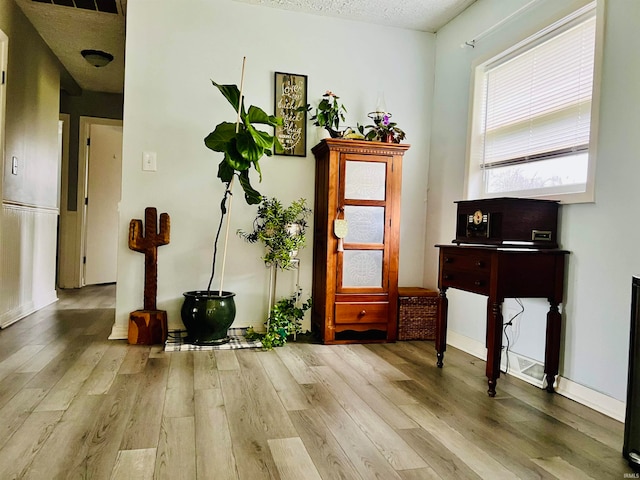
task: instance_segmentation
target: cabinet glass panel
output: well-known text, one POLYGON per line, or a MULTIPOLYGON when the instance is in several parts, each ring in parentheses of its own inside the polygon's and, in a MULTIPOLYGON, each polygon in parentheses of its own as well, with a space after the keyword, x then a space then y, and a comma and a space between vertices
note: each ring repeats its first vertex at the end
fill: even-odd
POLYGON ((345 198, 352 200, 385 200, 386 174, 386 163, 378 162, 352 161, 346 161, 345 170, 345 198))
POLYGON ((385 211, 384 207, 356 206, 345 206, 344 217, 348 225, 348 231, 344 241, 348 243, 367 243, 380 244, 384 242, 384 217, 385 211))
POLYGON ((383 255, 382 250, 345 250, 343 258, 342 287, 382 287, 383 255))

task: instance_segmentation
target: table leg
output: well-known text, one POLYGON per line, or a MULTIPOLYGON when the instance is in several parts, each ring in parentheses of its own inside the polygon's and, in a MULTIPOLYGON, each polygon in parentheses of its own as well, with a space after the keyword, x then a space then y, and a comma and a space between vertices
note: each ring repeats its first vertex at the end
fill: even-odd
POLYGON ((443 363, 444 353, 446 350, 446 336, 447 324, 448 304, 448 300, 446 296, 447 287, 439 289, 439 298, 437 306, 435 347, 437 358, 437 367, 442 369, 443 363))
POLYGON ((554 393, 554 382, 559 370, 560 343, 561 325, 561 315, 558 308, 558 303, 550 299, 550 309, 547 315, 546 340, 545 351, 545 371, 547 382, 546 390, 550 393, 554 393))
POLYGON ((493 398, 496 394, 496 388, 497 380, 500 375, 500 366, 502 343, 503 321, 501 310, 502 301, 488 299, 487 306, 487 351, 486 374, 488 381, 488 395, 493 398))

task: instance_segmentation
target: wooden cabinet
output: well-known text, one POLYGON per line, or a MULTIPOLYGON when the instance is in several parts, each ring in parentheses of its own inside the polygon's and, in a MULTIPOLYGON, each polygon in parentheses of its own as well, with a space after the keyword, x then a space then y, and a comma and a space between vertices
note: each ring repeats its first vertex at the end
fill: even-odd
POLYGON ((316 176, 314 217, 312 329, 320 334, 323 343, 339 343, 395 341, 397 336, 398 263, 402 158, 409 145, 326 138, 312 149, 316 159, 316 176), (334 229, 335 220, 346 220, 347 232, 343 239, 338 238, 334 229))

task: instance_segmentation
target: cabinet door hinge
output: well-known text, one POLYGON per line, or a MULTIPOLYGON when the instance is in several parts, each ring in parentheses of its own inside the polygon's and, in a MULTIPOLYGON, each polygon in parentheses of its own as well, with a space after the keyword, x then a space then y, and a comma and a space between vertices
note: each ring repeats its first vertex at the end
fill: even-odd
POLYGON ((83 264, 86 264, 86 256, 84 256, 83 259, 83 264))
POLYGON ((6 80, 6 73, 3 69, 2 74, 1 84, 4 85, 6 80))
POLYGON ((87 142, 86 145, 89 146, 90 146, 90 138, 87 138, 87 142))
POLYGON ((88 197, 85 197, 85 201, 84 204, 87 205, 88 205, 88 197))

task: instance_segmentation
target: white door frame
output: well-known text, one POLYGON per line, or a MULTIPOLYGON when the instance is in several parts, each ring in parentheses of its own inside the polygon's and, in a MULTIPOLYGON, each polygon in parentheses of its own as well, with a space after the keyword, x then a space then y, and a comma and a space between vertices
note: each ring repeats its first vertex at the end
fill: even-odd
POLYGON ((57 284, 58 288, 73 288, 79 286, 75 274, 77 267, 75 260, 75 244, 77 240, 75 236, 75 225, 77 212, 68 210, 68 190, 69 158, 70 114, 59 114, 59 120, 63 122, 62 141, 60 169, 61 169, 60 181, 59 214, 58 249, 57 253, 58 257, 57 284))
MULTIPOLYGON (((0 202, 4 199, 3 194, 3 181, 5 166, 5 124, 6 102, 7 65, 8 51, 8 36, 0 29, 0 74, 3 78, 0 79, 0 150, 0 167, 2 167, 0 170, 0 202)), ((0 238, 2 234, 2 216, 0 213, 0 238)))
POLYGON ((123 126, 122 120, 109 119, 103 118, 81 116, 79 120, 79 133, 78 170, 77 208, 76 237, 79 239, 75 259, 78 263, 78 286, 81 287, 85 285, 84 276, 84 257, 86 249, 86 203, 88 183, 88 168, 89 148, 87 144, 90 137, 91 125, 123 126))

